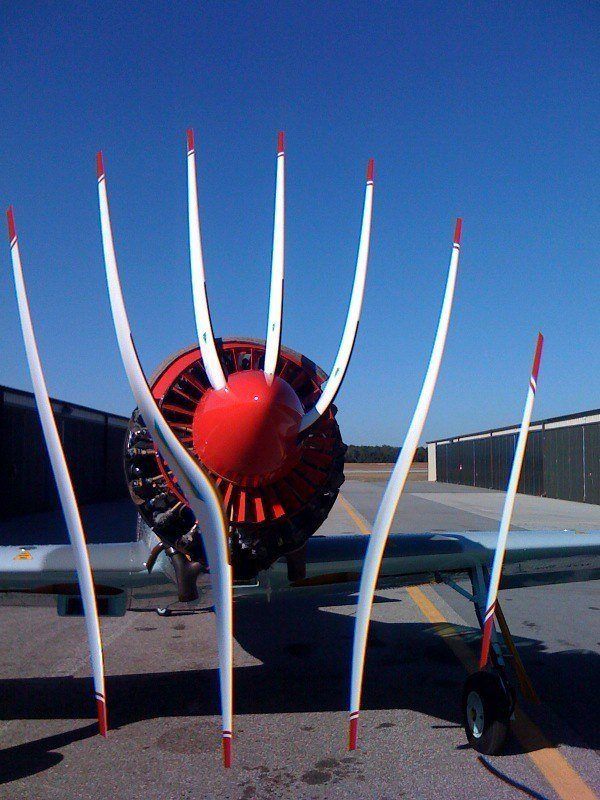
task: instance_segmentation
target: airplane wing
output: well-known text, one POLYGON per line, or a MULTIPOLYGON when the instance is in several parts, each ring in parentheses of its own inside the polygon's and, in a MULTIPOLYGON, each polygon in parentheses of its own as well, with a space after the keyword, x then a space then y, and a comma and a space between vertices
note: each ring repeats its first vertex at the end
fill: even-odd
MULTIPOLYGON (((497 539, 497 531, 490 532, 390 534, 385 550, 378 583, 379 588, 435 582, 450 574, 454 577, 466 576, 477 567, 491 568, 497 539)), ((589 580, 600 578, 600 530, 586 533, 574 531, 512 531, 508 538, 504 569, 500 589, 589 580)), ((307 546, 307 570, 305 579, 293 582, 287 580, 285 562, 278 562, 270 569, 269 582, 271 592, 293 588, 337 586, 344 591, 356 591, 369 537, 362 535, 313 536, 307 546)))
MULTIPOLYGON (((0 547, 0 591, 32 591, 40 593, 57 594, 68 593, 68 587, 76 582, 74 554, 69 544, 0 547)), ((150 552, 145 543, 140 541, 131 543, 89 544, 88 548, 97 596, 136 587, 169 583, 167 575, 160 570, 149 572, 146 567, 150 552)))
MULTIPOLYGON (((491 568, 497 539, 497 531, 482 532, 408 533, 390 535, 385 550, 378 584, 378 588, 435 582, 448 575, 455 577, 465 576, 478 567, 491 568)), ((540 531, 512 531, 508 537, 501 589, 600 579, 600 531, 540 531)), ((262 572, 256 585, 234 585, 234 596, 256 595, 267 591, 278 592, 316 588, 351 592, 356 590, 369 538, 363 535, 341 534, 328 536, 313 536, 307 543, 306 578, 294 581, 289 580, 285 558, 278 561, 266 573, 262 572)), ((76 584, 75 562, 71 547, 66 544, 22 548, 15 546, 0 546, 0 591, 43 591, 59 595, 69 583, 76 584)), ((159 559, 150 573, 146 566, 151 552, 147 542, 141 541, 128 543, 88 545, 98 594, 110 590, 169 584, 172 580, 159 559)))

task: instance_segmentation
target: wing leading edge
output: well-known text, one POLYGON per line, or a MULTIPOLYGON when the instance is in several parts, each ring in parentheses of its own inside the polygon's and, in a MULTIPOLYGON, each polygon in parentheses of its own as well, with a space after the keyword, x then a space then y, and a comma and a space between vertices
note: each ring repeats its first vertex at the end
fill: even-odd
MULTIPOLYGON (((410 533, 392 534, 388 537, 379 575, 379 586, 408 585, 435 581, 440 574, 466 575, 478 566, 491 568, 498 536, 498 531, 480 532, 410 533)), ((500 589, 600 579, 600 530, 585 532, 573 531, 512 531, 508 538, 500 589)), ((286 560, 277 561, 269 571, 269 582, 255 587, 234 587, 235 597, 329 586, 346 593, 355 591, 368 543, 368 536, 343 534, 309 539, 307 546, 307 574, 304 580, 289 582, 286 560)), ((19 558, 24 549, 16 546, 0 546, 0 591, 31 590, 44 585, 76 580, 74 555, 71 547, 65 544, 27 547, 28 558, 19 558)), ((156 567, 149 574, 145 564, 149 550, 142 542, 88 545, 91 566, 96 582, 121 589, 170 583, 170 579, 156 567)))

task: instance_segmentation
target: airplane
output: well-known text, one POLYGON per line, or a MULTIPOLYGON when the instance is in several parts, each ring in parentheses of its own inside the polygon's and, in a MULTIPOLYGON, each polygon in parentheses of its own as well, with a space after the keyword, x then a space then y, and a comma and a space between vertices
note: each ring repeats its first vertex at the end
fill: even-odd
POLYGON ((472 601, 482 629, 481 669, 468 677, 461 700, 467 741, 480 753, 495 754, 504 746, 517 697, 507 671, 504 652, 510 649, 521 691, 531 697, 532 690, 498 601, 498 589, 600 579, 600 532, 509 531, 537 384, 543 338, 539 336, 499 532, 390 534, 390 528, 425 423, 440 368, 453 304, 461 245, 462 219, 457 219, 442 306, 432 352, 416 408, 369 537, 348 535, 314 536, 332 509, 344 479, 344 446, 333 405, 349 365, 361 315, 368 262, 374 190, 374 161, 368 163, 358 252, 349 308, 338 351, 328 375, 309 359, 281 345, 285 246, 285 153, 283 132, 278 135, 270 294, 266 339, 215 339, 209 310, 200 230, 194 134, 187 131, 188 218, 192 290, 198 343, 173 355, 147 379, 137 355, 120 286, 102 153, 97 154, 97 181, 103 251, 110 304, 121 357, 137 405, 125 436, 124 463, 129 492, 139 515, 135 542, 87 545, 76 498, 50 404, 31 318, 12 206, 7 213, 11 256, 20 318, 34 392, 70 538, 70 545, 0 546, 0 590, 56 594, 58 614, 85 616, 100 734, 108 735, 108 718, 99 617, 125 614, 129 589, 176 585, 178 602, 193 605, 210 590, 214 604, 219 662, 223 764, 231 766, 233 733, 233 604, 251 596, 330 589, 351 593, 359 589, 352 658, 349 709, 349 749, 357 748, 360 699, 371 606, 376 589, 443 582, 472 601), (471 593, 458 584, 461 578, 470 579, 471 593))

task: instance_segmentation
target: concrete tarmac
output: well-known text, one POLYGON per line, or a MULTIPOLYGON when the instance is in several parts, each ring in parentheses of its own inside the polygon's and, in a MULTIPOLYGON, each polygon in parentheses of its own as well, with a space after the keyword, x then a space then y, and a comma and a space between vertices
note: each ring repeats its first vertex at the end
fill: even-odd
MULTIPOLYGON (((505 755, 488 759, 504 778, 491 774, 468 746, 460 722, 460 698, 467 666, 475 655, 479 638, 470 604, 446 586, 379 591, 374 609, 366 671, 358 752, 346 752, 348 686, 355 594, 290 595, 268 601, 256 598, 235 605, 235 763, 229 772, 221 768, 214 619, 210 611, 158 618, 152 599, 135 598, 126 617, 103 620, 110 732, 107 740, 97 736, 83 620, 61 618, 42 600, 3 598, 0 639, 0 798, 132 798, 227 798, 243 800, 270 798, 516 798, 528 796, 515 783, 544 798, 589 798, 600 792, 598 676, 600 672, 600 587, 595 582, 503 592, 503 606, 523 658, 543 701, 540 707, 525 705, 505 755)), ((416 481, 409 482, 393 526, 394 531, 496 529, 501 494, 416 481)), ((321 533, 365 533, 373 519, 386 478, 362 480, 356 475, 343 486, 342 495, 321 533)), ((541 498, 518 499, 516 527, 600 528, 600 507, 569 503, 557 510, 541 498)))

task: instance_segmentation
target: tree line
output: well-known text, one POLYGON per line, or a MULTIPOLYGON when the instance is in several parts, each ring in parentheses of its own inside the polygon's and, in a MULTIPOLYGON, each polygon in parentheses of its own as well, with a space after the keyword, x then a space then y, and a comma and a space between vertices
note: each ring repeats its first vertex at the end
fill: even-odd
MULTIPOLYGON (((349 445, 346 453, 345 460, 346 463, 394 463, 397 459, 401 448, 388 445, 349 445)), ((427 462, 427 449, 424 447, 418 447, 415 456, 415 462, 427 462)))

